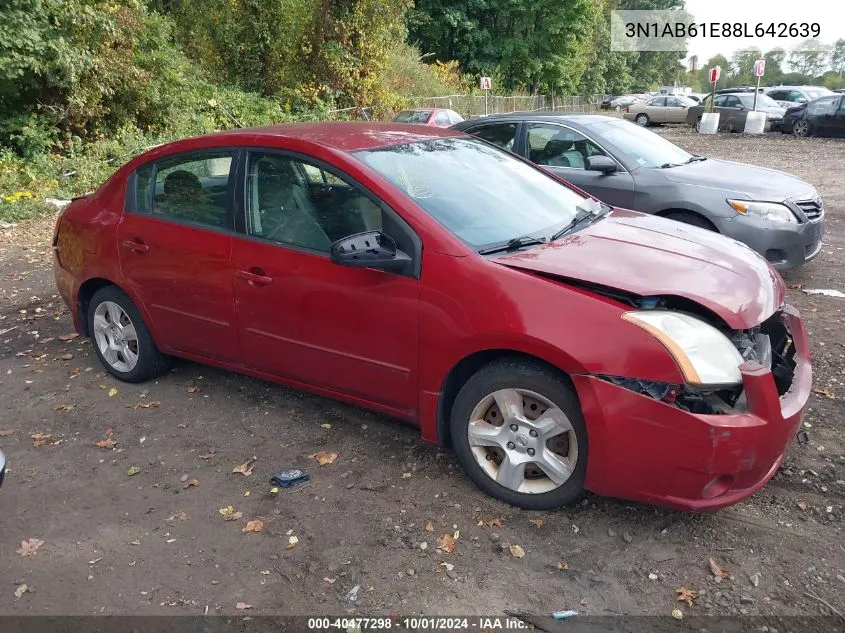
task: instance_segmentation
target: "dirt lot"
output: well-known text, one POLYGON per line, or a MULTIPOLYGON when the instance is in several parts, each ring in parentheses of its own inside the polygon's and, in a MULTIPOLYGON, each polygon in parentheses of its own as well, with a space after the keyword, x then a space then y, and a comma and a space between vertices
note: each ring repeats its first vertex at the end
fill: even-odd
POLYGON ((69 315, 55 294, 48 245, 51 224, 47 221, 0 232, 0 331, 15 328, 0 336, 0 443, 9 460, 9 473, 0 495, 0 614, 497 614, 506 609, 537 614, 576 608, 582 615, 649 614, 666 618, 678 606, 687 614, 828 615, 845 609, 845 448, 842 431, 845 414, 845 299, 805 295, 800 288, 845 289, 845 189, 841 187, 844 142, 773 135, 750 139, 741 135, 697 136, 684 127, 660 132, 694 152, 792 171, 816 185, 827 203, 827 237, 819 260, 788 276, 789 298, 806 316, 811 332, 818 390, 806 419, 811 443, 793 447, 782 471, 761 493, 736 507, 713 514, 691 515, 590 496, 580 506, 551 513, 523 512, 487 498, 468 481, 449 452, 422 445, 415 429, 359 409, 184 361, 161 380, 133 387, 105 376, 86 340, 62 340, 72 330, 69 315), (309 484, 272 494, 267 479, 282 468, 304 468, 313 476, 309 484), (675 589, 682 586, 699 592, 693 607, 675 601, 675 589), (460 531, 453 553, 437 552, 436 539, 460 531), (716 584, 708 559, 730 569, 731 578, 716 584), (338 453, 335 463, 321 466, 310 456, 319 450, 338 453), (44 540, 34 556, 16 552, 27 539, 44 540), (232 468, 256 456, 251 476, 232 473, 232 468), (243 533, 253 518, 264 522, 261 533, 243 533), (227 522, 219 511, 229 506, 243 517, 227 522), (107 434, 112 429, 113 449, 95 447, 107 434), (525 558, 512 557, 509 545, 520 545, 525 558), (248 612, 235 610, 239 602, 253 606, 248 612))

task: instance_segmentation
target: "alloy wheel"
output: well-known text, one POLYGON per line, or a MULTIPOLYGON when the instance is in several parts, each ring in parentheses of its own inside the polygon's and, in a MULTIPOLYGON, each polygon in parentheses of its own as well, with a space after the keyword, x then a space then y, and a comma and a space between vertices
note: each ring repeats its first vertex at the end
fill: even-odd
POLYGON ((643 114, 636 116, 635 122, 639 125, 644 127, 648 125, 649 120, 647 115, 643 114))
POLYGON ((95 342, 104 360, 114 369, 119 372, 131 372, 138 363, 139 355, 139 345, 137 332, 128 314, 117 303, 110 301, 104 301, 98 305, 94 312, 93 325, 93 331, 95 342))
POLYGON ((483 398, 474 408, 468 428, 468 439, 473 456, 486 475, 501 485, 516 492, 532 494, 542 494, 560 487, 567 481, 575 470, 578 458, 578 443, 570 420, 562 410, 541 394, 524 389, 501 389, 483 398))
POLYGON ((809 125, 807 121, 803 119, 799 119, 794 123, 793 130, 795 136, 801 137, 805 137, 809 135, 809 125))

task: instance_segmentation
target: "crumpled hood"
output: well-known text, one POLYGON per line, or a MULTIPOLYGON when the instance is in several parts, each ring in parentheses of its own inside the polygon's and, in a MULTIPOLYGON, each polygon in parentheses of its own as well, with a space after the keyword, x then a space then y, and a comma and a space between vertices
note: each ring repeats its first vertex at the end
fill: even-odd
POLYGON ((809 198, 816 196, 813 186, 797 177, 784 172, 742 163, 712 159, 660 170, 670 182, 710 187, 743 194, 754 200, 780 202, 788 198, 799 196, 809 198))
POLYGON ((658 217, 616 208, 612 213, 595 223, 552 243, 536 248, 495 258, 495 262, 507 266, 600 285, 644 296, 671 295, 687 298, 709 309, 734 329, 745 329, 759 325, 784 303, 785 287, 780 275, 759 255, 743 244, 712 232, 658 217))

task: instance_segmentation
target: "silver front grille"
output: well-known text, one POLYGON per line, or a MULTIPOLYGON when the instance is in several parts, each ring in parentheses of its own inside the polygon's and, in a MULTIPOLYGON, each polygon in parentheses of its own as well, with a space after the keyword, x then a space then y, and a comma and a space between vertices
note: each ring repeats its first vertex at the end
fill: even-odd
POLYGON ((795 203, 811 222, 821 217, 823 213, 823 205, 821 197, 817 197, 812 199, 796 200, 795 203))

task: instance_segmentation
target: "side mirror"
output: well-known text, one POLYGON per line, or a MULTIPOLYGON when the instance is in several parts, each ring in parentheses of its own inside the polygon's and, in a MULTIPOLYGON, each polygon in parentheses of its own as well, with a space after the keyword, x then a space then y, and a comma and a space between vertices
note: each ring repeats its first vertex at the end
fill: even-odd
POLYGON ((345 237, 333 243, 330 250, 330 257, 332 262, 339 265, 353 267, 362 267, 395 271, 402 271, 411 264, 411 257, 397 248, 394 239, 379 231, 369 231, 345 237))
POLYGON ((801 103, 802 104, 807 103, 807 99, 804 97, 800 97, 797 99, 797 103, 801 103))
POLYGON ((614 160, 607 156, 601 155, 597 155, 595 156, 590 156, 585 159, 585 169, 591 171, 597 171, 605 173, 609 173, 617 171, 617 165, 614 160))

